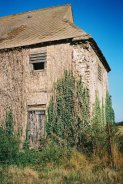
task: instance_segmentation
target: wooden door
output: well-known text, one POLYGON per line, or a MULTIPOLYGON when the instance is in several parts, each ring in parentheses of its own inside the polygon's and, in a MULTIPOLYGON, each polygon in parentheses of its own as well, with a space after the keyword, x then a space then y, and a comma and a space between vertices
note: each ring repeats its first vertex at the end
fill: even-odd
POLYGON ((40 143, 41 139, 44 135, 44 129, 45 115, 45 111, 43 110, 37 110, 35 111, 29 111, 28 114, 28 131, 27 138, 29 142, 29 147, 31 148, 35 148, 40 146, 40 143))

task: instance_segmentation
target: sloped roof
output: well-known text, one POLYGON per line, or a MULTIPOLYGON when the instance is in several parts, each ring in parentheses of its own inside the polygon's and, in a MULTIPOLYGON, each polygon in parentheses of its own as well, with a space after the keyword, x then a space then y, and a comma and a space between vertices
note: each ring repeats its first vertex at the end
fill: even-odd
POLYGON ((48 42, 68 39, 77 40, 90 40, 95 49, 96 53, 100 56, 101 60, 101 61, 108 71, 112 70, 111 69, 101 51, 91 36, 84 31, 79 28, 74 24, 73 19, 71 5, 65 5, 63 6, 57 6, 49 8, 41 9, 13 15, 2 17, 0 19, 0 50, 13 48, 18 47, 27 46, 35 44, 48 42))
POLYGON ((63 39, 78 37, 79 36, 85 39, 88 37, 88 34, 74 25, 73 22, 71 7, 70 5, 65 5, 63 6, 59 6, 55 7, 36 10, 24 13, 13 15, 8 16, 0 18, 0 49, 11 48, 15 47, 24 46, 40 43, 50 41, 62 40, 63 39))

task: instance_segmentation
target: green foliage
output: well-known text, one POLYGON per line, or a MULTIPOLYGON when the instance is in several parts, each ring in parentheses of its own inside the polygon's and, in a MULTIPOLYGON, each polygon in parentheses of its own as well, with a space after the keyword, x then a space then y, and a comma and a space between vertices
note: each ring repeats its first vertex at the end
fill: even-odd
POLYGON ((60 147, 55 143, 51 141, 47 140, 44 141, 44 144, 42 144, 42 150, 29 150, 28 143, 27 139, 24 144, 24 150, 19 151, 20 140, 19 142, 19 137, 14 134, 13 122, 13 118, 12 113, 10 110, 8 113, 7 111, 6 122, 6 127, 4 128, 0 128, 0 162, 4 164, 14 164, 26 166, 27 165, 38 165, 46 165, 44 164, 49 163, 60 164, 64 159, 64 157, 68 159, 70 156, 70 152, 68 148, 62 146, 60 147))
MULTIPOLYGON (((84 86, 81 79, 80 80, 76 80, 72 73, 65 71, 64 77, 57 82, 55 86, 55 90, 54 95, 51 100, 49 105, 48 112, 46 127, 47 136, 50 137, 57 142, 60 142, 68 145, 77 147, 78 149, 90 154, 94 153, 96 155, 101 156, 109 149, 112 139, 114 130, 112 126, 114 123, 114 112, 112 106, 111 98, 107 91, 106 99, 105 103, 100 104, 99 98, 96 97, 93 113, 91 120, 90 121, 90 116, 89 95, 88 90, 84 86), (109 122, 111 126, 110 129, 110 133, 109 130, 109 122)), ((111 155, 111 150, 110 153, 111 155)))
POLYGON ((115 120, 114 111, 112 107, 112 102, 111 97, 107 91, 106 97, 106 98, 105 107, 106 105, 105 109, 106 113, 105 112, 106 116, 106 126, 107 138, 108 146, 109 144, 108 148, 109 156, 110 154, 112 158, 112 145, 114 141, 114 137, 116 132, 115 120))
POLYGON ((15 134, 14 136, 13 127, 13 120, 12 113, 10 110, 8 113, 7 111, 6 120, 6 127, 5 129, 1 128, 0 129, 0 162, 5 162, 10 163, 14 162, 17 157, 19 150, 19 146, 20 142, 17 136, 15 134))
POLYGON ((72 73, 73 72, 69 72, 65 71, 64 76, 62 79, 58 80, 58 81, 55 86, 55 90, 54 95, 51 101, 48 109, 48 113, 46 127, 47 136, 50 137, 55 138, 53 137, 58 137, 69 145, 72 146, 77 146, 81 144, 82 144, 82 140, 84 137, 88 129, 89 125, 90 114, 89 109, 89 95, 88 91, 84 86, 81 80, 76 80, 72 73))
POLYGON ((114 125, 115 120, 114 119, 114 111, 113 111, 111 98, 108 92, 107 92, 106 96, 105 107, 104 105, 100 106, 100 102, 97 96, 95 103, 95 104, 92 121, 92 132, 91 137, 92 135, 92 141, 94 154, 100 156, 98 157, 102 157, 106 154, 108 155, 109 159, 109 161, 112 167, 114 167, 113 154, 113 148, 114 140, 116 129, 114 125))
POLYGON ((106 105, 105 109, 106 113, 106 123, 112 125, 114 125, 115 121, 115 117, 113 108, 112 107, 112 102, 111 97, 107 91, 106 98, 106 100, 105 105, 106 103, 105 107, 106 105))
POLYGON ((105 114, 104 116, 105 112, 104 105, 102 105, 101 107, 100 102, 98 97, 96 97, 93 113, 91 124, 92 124, 91 127, 91 138, 93 147, 93 151, 95 155, 102 156, 105 151, 106 143, 106 135, 105 124, 106 126, 105 121, 105 114))
POLYGON ((55 129, 54 124, 56 121, 56 117, 54 104, 53 99, 53 97, 50 101, 48 109, 48 114, 46 126, 46 130, 48 135, 51 136, 52 133, 56 131, 55 130, 54 127, 55 129))
POLYGON ((6 125, 6 133, 9 135, 7 136, 11 135, 9 136, 13 135, 14 131, 14 127, 13 124, 14 126, 13 121, 13 117, 12 112, 10 109, 8 112, 7 110, 5 123, 6 125))
POLYGON ((119 135, 117 139, 117 144, 120 152, 123 154, 123 135, 119 135))
POLYGON ((20 165, 26 166, 29 165, 36 165, 38 167, 46 165, 48 163, 56 164, 57 165, 62 163, 65 159, 69 159, 71 155, 71 153, 70 149, 67 148, 62 146, 60 148, 57 144, 50 140, 47 140, 42 150, 32 150, 26 149, 28 150, 24 150, 18 154, 18 160, 17 164, 20 165))
POLYGON ((96 97, 94 108, 93 117, 92 121, 93 123, 94 128, 96 129, 97 128, 102 129, 100 128, 104 125, 102 121, 103 121, 103 116, 102 109, 100 105, 100 102, 98 97, 96 97))

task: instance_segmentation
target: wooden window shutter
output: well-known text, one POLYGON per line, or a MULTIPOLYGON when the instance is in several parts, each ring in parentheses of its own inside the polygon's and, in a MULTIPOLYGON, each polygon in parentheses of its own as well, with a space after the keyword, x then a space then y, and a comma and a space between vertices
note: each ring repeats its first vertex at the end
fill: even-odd
POLYGON ((101 82, 102 80, 103 77, 102 76, 102 69, 100 65, 98 65, 98 78, 101 82))
POLYGON ((46 62, 47 56, 47 52, 45 51, 40 51, 42 52, 30 54, 29 58, 30 60, 31 65, 32 64, 37 63, 46 62))

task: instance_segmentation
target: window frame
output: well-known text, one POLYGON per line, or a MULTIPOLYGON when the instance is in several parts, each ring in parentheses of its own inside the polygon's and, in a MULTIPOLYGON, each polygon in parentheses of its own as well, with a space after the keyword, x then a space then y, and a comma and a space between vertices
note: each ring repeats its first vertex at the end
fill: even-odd
POLYGON ((46 67, 47 59, 47 51, 45 50, 43 51, 39 51, 30 53, 29 56, 29 62, 33 71, 45 71, 46 67), (35 68, 34 64, 38 64, 39 63, 43 63, 44 67, 42 68, 40 67, 39 69, 35 69, 35 68))

